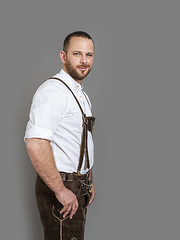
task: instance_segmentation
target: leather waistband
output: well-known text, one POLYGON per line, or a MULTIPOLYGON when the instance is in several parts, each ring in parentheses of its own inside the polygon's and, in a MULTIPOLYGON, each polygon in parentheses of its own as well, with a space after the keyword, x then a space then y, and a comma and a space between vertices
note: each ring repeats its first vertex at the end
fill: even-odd
POLYGON ((86 179, 88 172, 85 174, 80 174, 80 175, 76 173, 69 173, 63 172, 59 172, 63 181, 73 181, 77 179, 78 178, 80 180, 86 180, 86 179))

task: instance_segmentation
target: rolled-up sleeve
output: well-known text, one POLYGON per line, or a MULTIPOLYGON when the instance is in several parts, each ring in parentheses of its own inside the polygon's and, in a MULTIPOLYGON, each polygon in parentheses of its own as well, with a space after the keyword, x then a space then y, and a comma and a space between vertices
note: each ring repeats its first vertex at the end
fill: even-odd
POLYGON ((65 113, 66 105, 66 96, 60 88, 59 90, 56 86, 46 85, 44 84, 37 90, 33 98, 32 102, 29 116, 29 120, 27 124, 25 133, 24 140, 27 138, 39 138, 46 139, 50 141, 52 140, 52 137, 58 123, 61 119, 65 113))

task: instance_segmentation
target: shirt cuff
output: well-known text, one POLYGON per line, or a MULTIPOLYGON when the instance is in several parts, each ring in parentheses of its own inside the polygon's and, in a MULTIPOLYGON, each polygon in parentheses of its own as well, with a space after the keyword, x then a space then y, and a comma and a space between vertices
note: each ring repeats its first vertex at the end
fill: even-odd
POLYGON ((46 139, 50 141, 52 141, 52 139, 53 131, 50 129, 45 128, 41 127, 33 126, 35 127, 33 127, 30 129, 26 130, 24 138, 24 142, 26 139, 27 138, 39 138, 46 139))

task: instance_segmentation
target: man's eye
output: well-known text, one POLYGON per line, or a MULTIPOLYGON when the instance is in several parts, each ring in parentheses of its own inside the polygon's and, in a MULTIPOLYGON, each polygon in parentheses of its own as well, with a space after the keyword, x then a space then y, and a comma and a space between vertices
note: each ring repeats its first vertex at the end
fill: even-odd
POLYGON ((92 57, 94 55, 90 54, 87 54, 88 57, 92 57))
POLYGON ((74 53, 74 55, 79 55, 78 51, 77 53, 74 53))

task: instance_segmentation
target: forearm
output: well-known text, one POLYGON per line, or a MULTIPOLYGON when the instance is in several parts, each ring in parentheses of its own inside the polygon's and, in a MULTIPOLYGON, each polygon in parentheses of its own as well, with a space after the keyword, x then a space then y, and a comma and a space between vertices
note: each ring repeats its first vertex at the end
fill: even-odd
POLYGON ((26 139, 26 147, 32 163, 34 167, 38 173, 44 181, 55 194, 56 194, 63 189, 64 185, 60 175, 56 167, 52 150, 49 140, 31 138, 33 139, 26 139))

